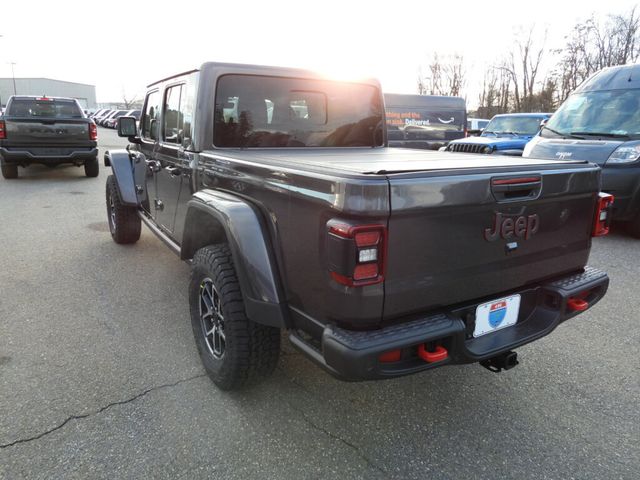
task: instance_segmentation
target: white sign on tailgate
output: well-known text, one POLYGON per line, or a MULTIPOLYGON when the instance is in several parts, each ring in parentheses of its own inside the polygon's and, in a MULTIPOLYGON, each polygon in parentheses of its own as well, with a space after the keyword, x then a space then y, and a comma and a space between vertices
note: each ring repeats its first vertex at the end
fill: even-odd
POLYGON ((476 310, 476 319, 473 337, 478 337, 515 324, 518 318, 520 302, 520 295, 512 295, 512 296, 492 301, 478 306, 476 310))

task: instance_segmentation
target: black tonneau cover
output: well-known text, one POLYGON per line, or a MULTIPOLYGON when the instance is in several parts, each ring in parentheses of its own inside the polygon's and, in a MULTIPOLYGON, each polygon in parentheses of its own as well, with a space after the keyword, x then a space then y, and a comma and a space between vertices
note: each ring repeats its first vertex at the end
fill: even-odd
POLYGON ((577 160, 548 160, 529 158, 463 154, 396 148, 374 148, 370 149, 354 148, 329 149, 321 148, 289 148, 285 149, 246 149, 242 150, 230 149, 219 149, 214 152, 217 157, 226 157, 242 161, 277 164, 282 166, 306 168, 325 171, 329 168, 341 172, 352 174, 384 174, 426 171, 445 171, 463 169, 475 169, 494 168, 501 169, 528 166, 549 168, 571 164, 584 164, 588 162, 577 160))

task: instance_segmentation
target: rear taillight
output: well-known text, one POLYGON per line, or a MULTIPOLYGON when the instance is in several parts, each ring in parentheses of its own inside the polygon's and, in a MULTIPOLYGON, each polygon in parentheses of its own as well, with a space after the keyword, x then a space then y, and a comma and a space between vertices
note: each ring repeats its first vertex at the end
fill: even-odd
POLYGON ((387 230, 384 225, 349 225, 332 219, 328 224, 328 253, 329 271, 332 279, 338 283, 352 287, 357 287, 381 283, 384 279, 384 269, 385 263, 387 230))
POLYGON ((90 140, 97 140, 98 135, 97 132, 97 127, 95 123, 91 122, 89 125, 89 134, 90 140))
POLYGON ((6 139, 6 128, 5 121, 1 120, 0 121, 0 139, 6 139))
POLYGON ((612 211, 614 199, 614 196, 609 194, 600 192, 598 198, 596 210, 594 218, 592 234, 594 237, 607 235, 609 233, 612 216, 612 211))

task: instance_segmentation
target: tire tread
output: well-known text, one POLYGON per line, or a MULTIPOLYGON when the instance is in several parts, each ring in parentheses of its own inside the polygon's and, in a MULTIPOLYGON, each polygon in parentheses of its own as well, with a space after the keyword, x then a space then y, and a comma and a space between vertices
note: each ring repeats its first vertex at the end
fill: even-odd
POLYGON ((2 164, 0 167, 3 178, 8 179, 14 179, 18 178, 18 166, 14 164, 2 164))
POLYGON ((277 365, 280 349, 280 333, 279 329, 252 322, 246 315, 241 289, 236 275, 231 253, 227 244, 218 244, 204 247, 197 251, 193 259, 192 283, 190 288, 192 324, 199 351, 208 374, 216 385, 223 390, 231 390, 255 384, 272 373, 277 365), (200 280, 206 275, 210 276, 221 297, 223 314, 225 319, 225 335, 227 339, 225 355, 221 360, 215 360, 206 349, 202 335, 198 308, 200 280), (214 370, 208 367, 211 360, 223 362, 222 367, 214 370))
POLYGON ((90 160, 86 160, 84 164, 84 170, 87 177, 93 178, 98 177, 99 173, 99 162, 97 157, 90 160))
POLYGON ((127 205, 123 205, 120 199, 115 179, 112 174, 107 178, 106 187, 106 195, 107 215, 110 215, 109 206, 109 199, 113 197, 116 212, 115 219, 115 232, 111 231, 112 239, 119 244, 132 244, 139 240, 141 233, 141 221, 137 213, 136 208, 127 205))

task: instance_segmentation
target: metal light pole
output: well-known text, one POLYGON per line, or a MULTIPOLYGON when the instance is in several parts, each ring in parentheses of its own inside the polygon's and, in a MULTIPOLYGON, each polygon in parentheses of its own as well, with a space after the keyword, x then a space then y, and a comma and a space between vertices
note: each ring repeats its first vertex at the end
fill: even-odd
POLYGON ((14 95, 17 95, 16 89, 16 85, 14 68, 15 62, 10 62, 11 67, 12 71, 13 87, 14 91, 14 95))

